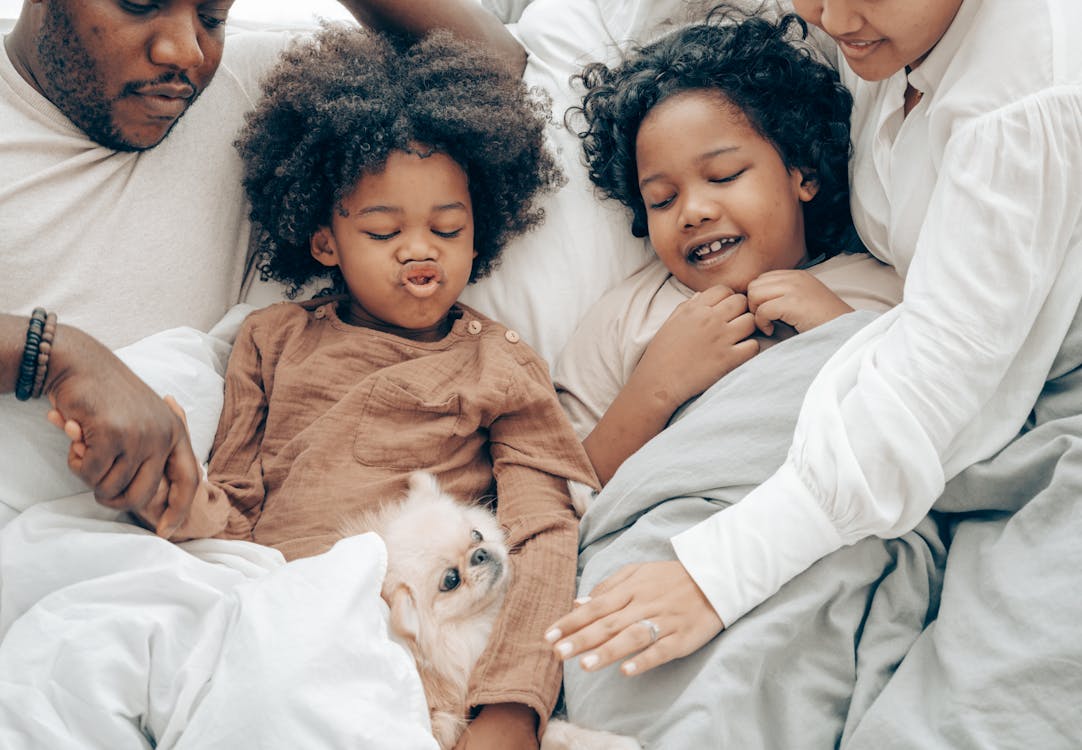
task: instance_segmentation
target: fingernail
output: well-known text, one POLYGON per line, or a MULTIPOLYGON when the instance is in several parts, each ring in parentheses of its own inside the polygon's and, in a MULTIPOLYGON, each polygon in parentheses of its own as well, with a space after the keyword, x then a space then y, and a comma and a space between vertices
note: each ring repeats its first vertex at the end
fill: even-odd
POLYGON ((574 603, 578 605, 582 605, 587 603, 591 600, 591 596, 582 596, 574 600, 574 603))
POLYGON ((599 657, 595 654, 588 654, 581 659, 581 664, 582 668, 587 670, 591 669, 597 665, 599 661, 599 657))
POLYGON ((572 650, 572 644, 566 641, 557 645, 556 648, 557 653, 563 658, 567 658, 570 654, 572 650))
POLYGON ((544 637, 547 642, 553 643, 561 637, 562 633, 560 629, 557 628, 553 628, 545 633, 544 637))
POLYGON ((621 671, 626 675, 632 675, 637 672, 638 666, 633 662, 625 662, 621 667, 621 671))

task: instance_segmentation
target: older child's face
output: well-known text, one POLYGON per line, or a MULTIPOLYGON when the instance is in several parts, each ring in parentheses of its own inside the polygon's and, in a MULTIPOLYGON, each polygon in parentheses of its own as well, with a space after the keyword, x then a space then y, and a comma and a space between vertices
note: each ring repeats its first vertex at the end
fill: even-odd
POLYGON ((916 68, 947 31, 963 0, 794 0, 794 9, 805 20, 821 28, 835 40, 853 71, 862 78, 871 81, 884 80, 906 67, 916 68))
POLYGON ((441 323, 469 280, 475 256, 473 215, 466 174, 458 164, 447 155, 418 146, 417 153, 392 152, 382 172, 362 176, 352 193, 341 202, 341 211, 335 211, 330 226, 319 229, 312 242, 312 256, 325 265, 339 267, 351 297, 350 312, 355 321, 414 331, 430 329, 441 323))
POLYGON ((693 290, 700 291, 721 283, 738 292, 745 292, 750 281, 769 270, 793 268, 800 264, 806 255, 802 203, 814 197, 816 185, 805 181, 799 170, 788 170, 774 147, 750 126, 743 114, 717 91, 697 90, 677 94, 656 105, 643 119, 636 142, 639 187, 646 207, 649 235, 656 252, 672 274, 693 290))

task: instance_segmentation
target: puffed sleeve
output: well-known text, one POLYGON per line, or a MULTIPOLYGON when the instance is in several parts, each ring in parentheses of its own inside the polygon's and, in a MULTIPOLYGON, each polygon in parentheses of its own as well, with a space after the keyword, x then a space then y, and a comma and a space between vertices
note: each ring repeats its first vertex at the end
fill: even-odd
POLYGON ((928 512, 947 480, 972 463, 994 453, 1016 435, 1033 406, 1082 297, 1082 93, 1077 86, 1059 86, 963 124, 948 141, 908 273, 902 304, 863 330, 827 363, 806 395, 787 460, 775 475, 742 501, 674 538, 675 551, 726 624, 731 624, 820 557, 867 536, 893 537, 908 531, 928 512))

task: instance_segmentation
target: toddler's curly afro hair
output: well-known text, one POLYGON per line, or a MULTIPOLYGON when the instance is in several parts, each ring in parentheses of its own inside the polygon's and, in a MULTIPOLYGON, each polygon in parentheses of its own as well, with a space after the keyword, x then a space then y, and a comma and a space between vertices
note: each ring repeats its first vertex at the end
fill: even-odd
POLYGON ((549 115, 548 102, 530 95, 521 80, 488 54, 439 31, 411 44, 346 25, 327 25, 310 40, 286 51, 262 85, 264 94, 235 144, 245 164, 244 185, 250 201, 262 275, 288 284, 291 297, 309 281, 327 275, 340 286, 339 270, 319 265, 310 255, 310 239, 320 226, 329 226, 332 213, 364 174, 381 172, 390 153, 420 143, 450 156, 466 172, 474 215, 476 256, 470 281, 488 274, 506 241, 540 223, 544 213, 532 204, 534 196, 561 183, 560 171, 544 146, 544 126, 549 115))
POLYGON ((853 100, 834 70, 817 60, 801 41, 808 35, 804 21, 792 14, 784 15, 775 22, 718 5, 703 22, 681 28, 652 43, 632 49, 621 64, 611 68, 601 63, 589 64, 578 77, 587 89, 582 106, 568 113, 572 121, 581 116, 586 128, 579 130, 592 180, 604 196, 618 200, 632 210, 632 232, 639 237, 647 235, 646 211, 638 185, 635 142, 641 121, 656 104, 677 93, 699 89, 718 90, 745 115, 751 126, 775 147, 788 169, 812 170, 820 186, 817 195, 804 206, 806 241, 810 256, 829 255, 857 246, 849 212, 848 161, 850 154, 849 118, 853 100))

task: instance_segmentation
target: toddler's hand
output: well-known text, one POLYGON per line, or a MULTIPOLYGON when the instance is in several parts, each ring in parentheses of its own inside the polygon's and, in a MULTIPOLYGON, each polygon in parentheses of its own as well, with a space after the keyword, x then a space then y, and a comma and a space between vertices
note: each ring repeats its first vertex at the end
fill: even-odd
POLYGON ((755 324, 766 335, 773 335, 775 321, 781 321, 793 327, 799 332, 804 332, 854 310, 817 278, 805 270, 776 270, 764 273, 749 284, 747 298, 750 311, 754 314, 755 324))
POLYGON ((755 321, 747 306, 747 298, 723 286, 716 286, 699 293, 677 307, 652 340, 637 368, 640 377, 647 371, 668 388, 675 389, 674 408, 688 399, 701 393, 723 376, 748 360, 758 352, 758 342, 749 338, 755 331, 755 321))

